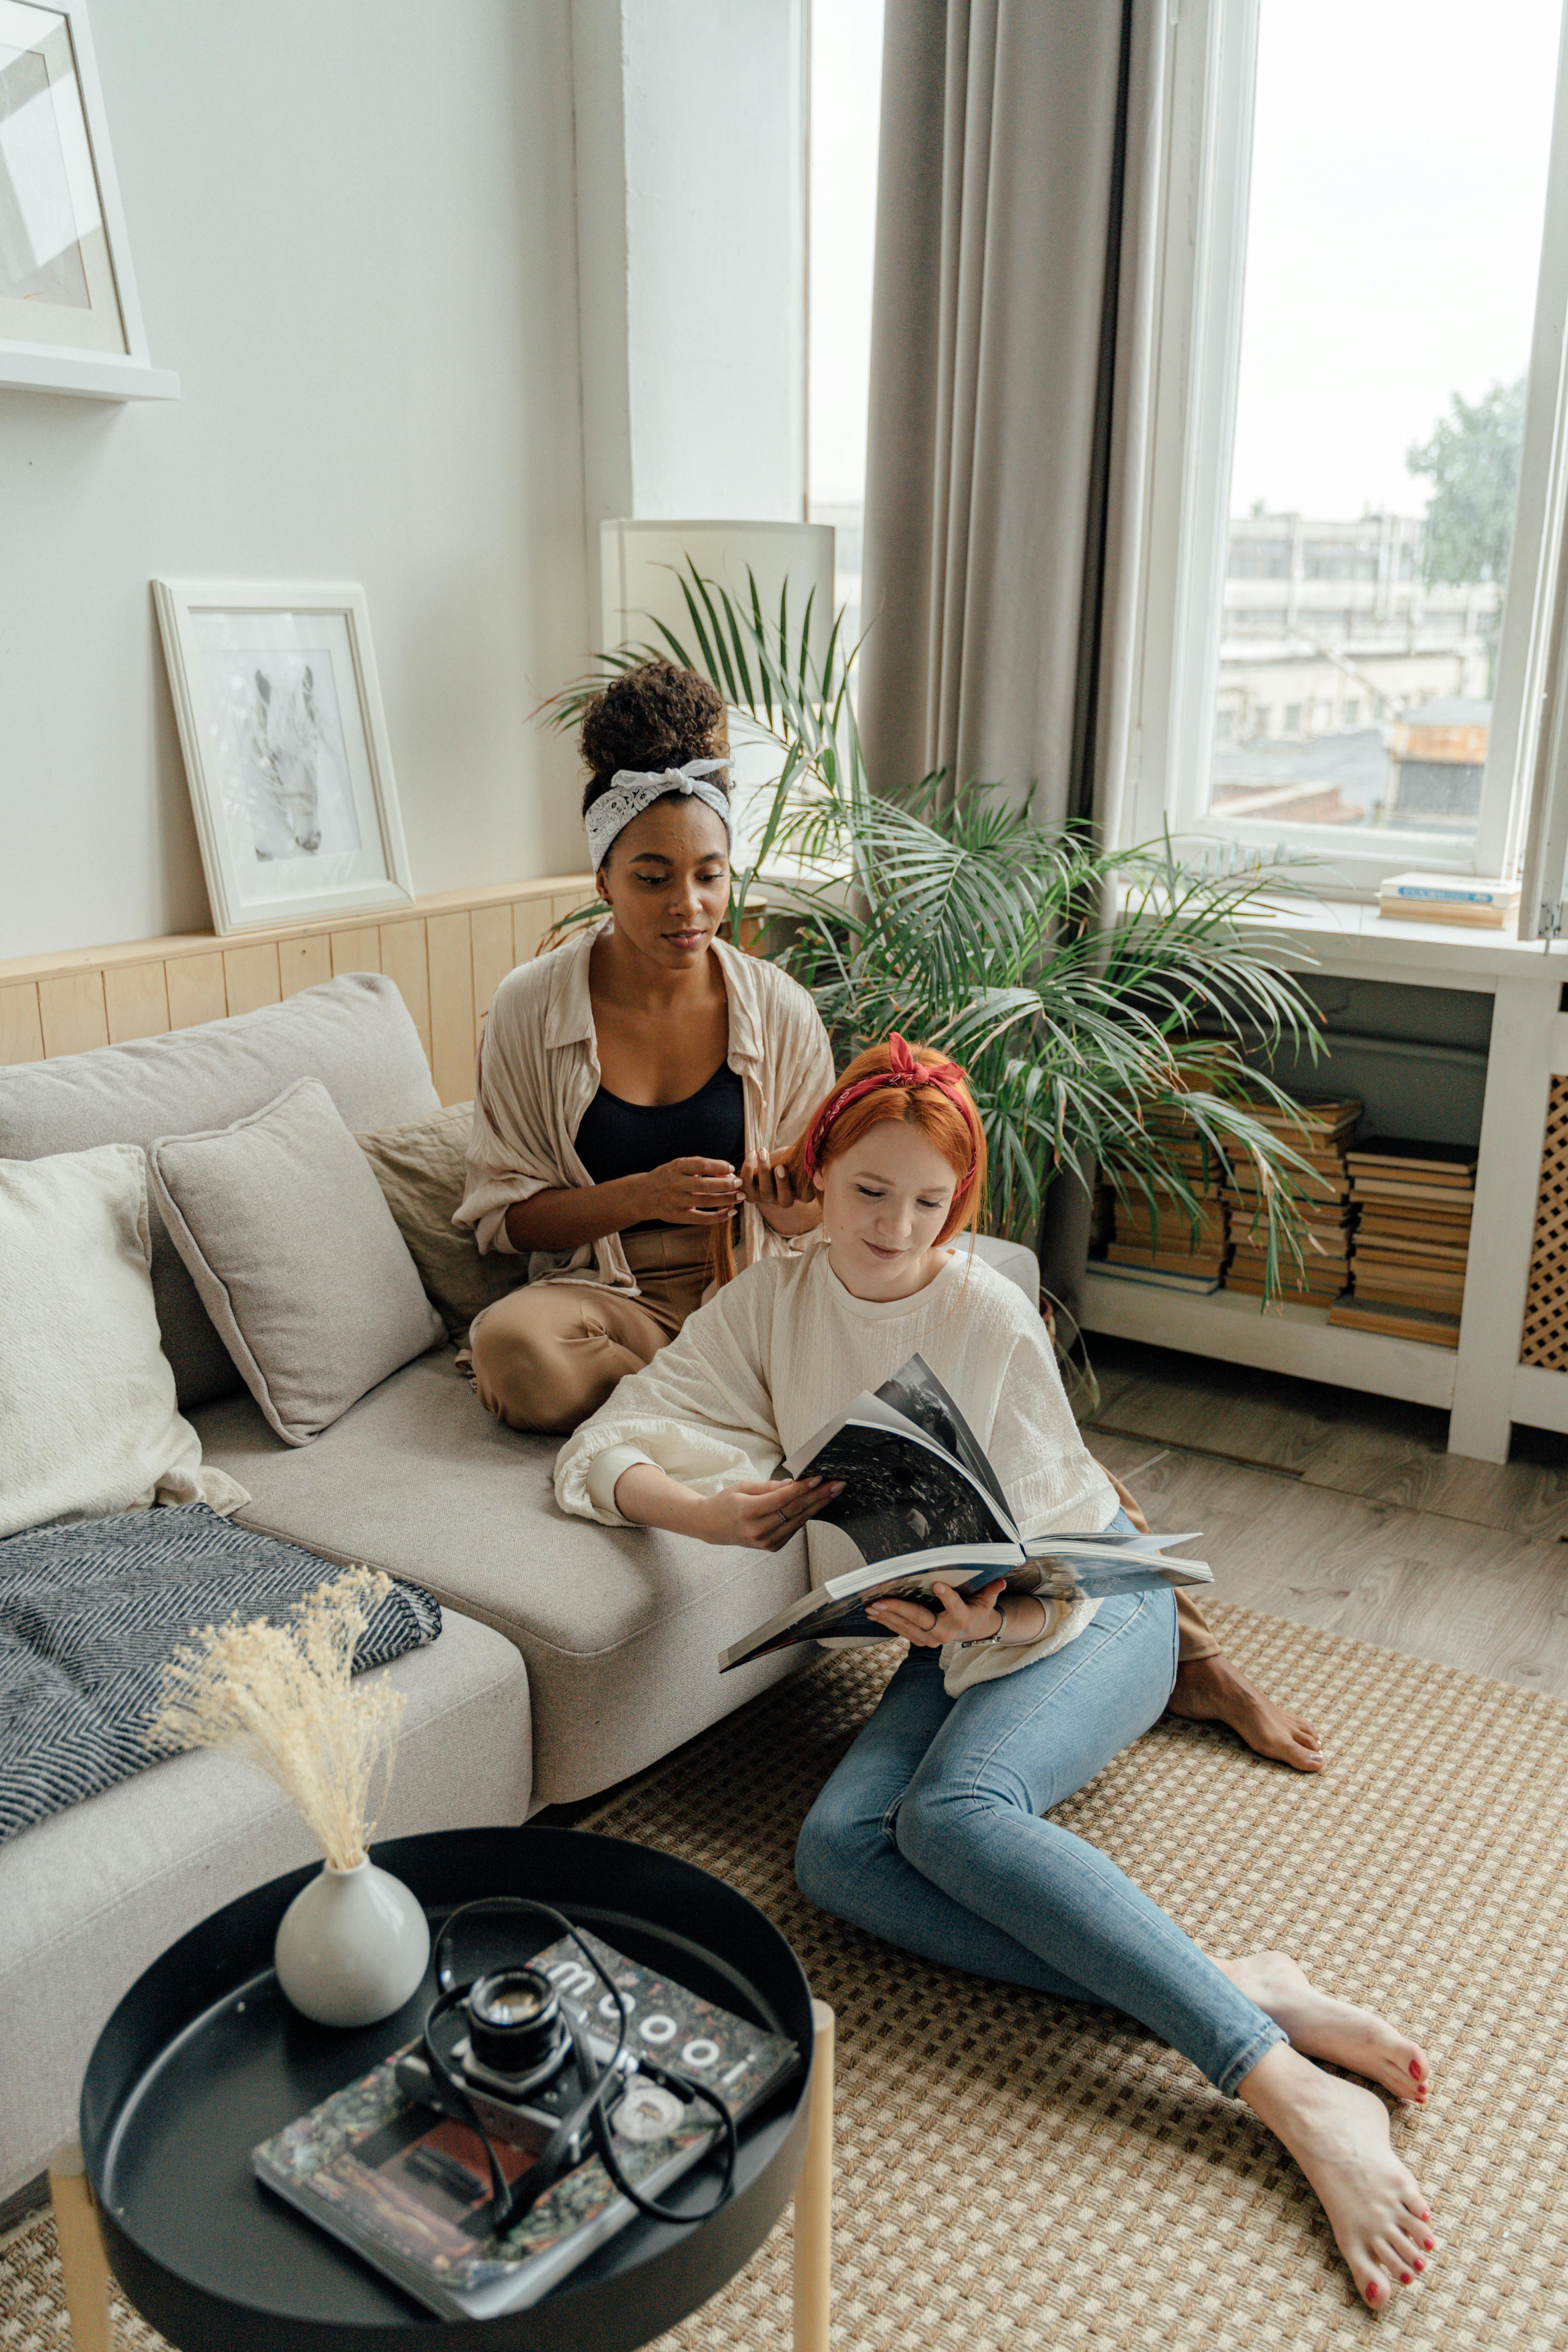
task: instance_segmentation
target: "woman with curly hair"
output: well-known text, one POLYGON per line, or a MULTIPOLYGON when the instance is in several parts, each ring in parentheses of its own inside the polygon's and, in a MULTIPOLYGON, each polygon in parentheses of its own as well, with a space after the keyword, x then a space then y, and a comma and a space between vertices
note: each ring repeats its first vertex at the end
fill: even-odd
POLYGON ((467 1191, 455 1222, 474 1231, 479 1250, 529 1255, 529 1282, 483 1311, 469 1333, 476 1387, 485 1407, 512 1428, 566 1433, 674 1336, 711 1280, 713 1250, 741 1265, 785 1249, 819 1221, 816 1203, 795 1194, 782 1163, 832 1075, 831 1047, 810 995, 773 964, 750 956, 719 936, 728 909, 731 835, 726 706, 708 680, 663 660, 649 660, 626 672, 587 706, 579 742, 588 776, 582 803, 604 922, 513 971, 496 992, 479 1055, 467 1191))
MULTIPOLYGON (((672 1339, 721 1270, 795 1252, 821 1222, 816 1192, 792 1181, 791 1153, 834 1076, 830 1045, 810 996, 775 966, 720 939, 730 891, 726 707, 710 681, 661 659, 629 669, 587 706, 579 741, 588 775, 582 803, 604 922, 510 973, 496 992, 479 1055, 466 1194, 454 1222, 474 1231, 479 1250, 529 1255, 529 1279, 477 1318, 469 1338, 478 1396, 497 1418, 516 1429, 568 1433, 672 1339)), ((1170 1711, 1228 1725, 1255 1750, 1310 1772, 1323 1761, 1315 1732, 1258 1690, 1227 1659, 1190 1597, 1180 1598, 1181 1664, 1170 1711)))

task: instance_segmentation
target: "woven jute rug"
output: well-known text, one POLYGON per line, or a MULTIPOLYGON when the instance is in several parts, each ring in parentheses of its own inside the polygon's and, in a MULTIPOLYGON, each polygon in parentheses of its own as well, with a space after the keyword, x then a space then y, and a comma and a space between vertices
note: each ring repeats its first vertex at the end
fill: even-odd
MULTIPOLYGON (((794 1888, 792 1843, 813 1795, 874 1703, 890 1658, 837 1654, 591 1813, 582 1825, 652 1843, 725 1876, 781 1924, 838 2021, 834 2342, 839 2352, 901 2347, 1115 2352, 1316 2352, 1372 2340, 1445 2347, 1568 2347, 1568 2291, 1560 2281, 1568 2222, 1568 1706, 1536 1695, 1232 1608, 1211 1612, 1233 1656, 1319 1725, 1333 1761, 1310 1780, 1249 1758, 1227 1734, 1163 1724, 1056 1816, 1106 1850, 1211 1950, 1286 1948, 1331 1990, 1384 2010, 1425 2042, 1437 2064, 1430 2110, 1394 2117, 1394 2143, 1429 2193, 1441 2249, 1426 2276, 1379 2319, 1357 2303, 1311 2191, 1242 2105, 1220 2098, 1189 2065, 1127 2021, 949 1973, 912 1959, 814 1912, 794 1888)), ((726 2292, 665 2342, 665 2352, 787 2347, 791 2336, 788 2221, 726 2292)), ((7 2352, 66 2352, 50 2221, 39 2215, 0 2250, 0 2345, 7 2352)), ((121 2308, 121 2343, 153 2352, 161 2340, 121 2308)))

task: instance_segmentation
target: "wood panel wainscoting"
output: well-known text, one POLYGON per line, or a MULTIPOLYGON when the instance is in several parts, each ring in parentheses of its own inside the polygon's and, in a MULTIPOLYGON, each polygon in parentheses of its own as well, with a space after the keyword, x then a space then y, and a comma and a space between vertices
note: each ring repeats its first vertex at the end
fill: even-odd
POLYGON ((422 898, 395 914, 280 926, 278 931, 222 941, 211 933, 181 935, 0 962, 0 1065, 29 1062, 187 1027, 257 1009, 345 971, 376 971, 395 980, 414 1019, 443 1104, 467 1100, 472 1093, 474 1056, 479 1028, 498 983, 517 964, 533 958, 556 922, 593 896, 592 876, 583 873, 487 886, 422 898))

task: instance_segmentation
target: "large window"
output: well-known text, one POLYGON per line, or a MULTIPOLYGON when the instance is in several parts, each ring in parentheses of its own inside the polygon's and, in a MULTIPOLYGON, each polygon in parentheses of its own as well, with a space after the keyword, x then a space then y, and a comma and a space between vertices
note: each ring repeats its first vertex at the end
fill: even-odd
POLYGON ((1364 887, 1394 864, 1499 867, 1517 847, 1531 761, 1527 677, 1543 629, 1542 529, 1562 362, 1562 304, 1541 297, 1560 260, 1543 250, 1563 0, 1184 0, 1174 36, 1136 792, 1136 826, 1299 845, 1323 857, 1330 887, 1364 887), (1528 394, 1535 453, 1514 534, 1528 394))
POLYGON ((859 631, 862 526, 865 486, 871 302, 884 0, 818 0, 810 12, 808 519, 836 526, 837 602, 847 607, 847 627, 851 644, 859 631))

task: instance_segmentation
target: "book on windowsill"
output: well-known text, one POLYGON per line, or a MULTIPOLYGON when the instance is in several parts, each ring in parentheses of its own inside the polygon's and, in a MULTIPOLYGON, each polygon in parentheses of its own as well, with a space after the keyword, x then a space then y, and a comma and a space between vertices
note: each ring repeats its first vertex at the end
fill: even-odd
MULTIPOLYGON (((251 2151, 257 2179, 431 2310, 448 2319, 482 2319, 530 2306, 637 2216, 595 2154, 574 2167, 500 2238, 485 2227, 491 2186, 482 2144, 468 2122, 432 2105, 429 2072, 416 2042, 405 2046, 251 2151)), ((626 2050, 635 2055, 646 2022, 647 2048, 713 2087, 739 2124, 799 2070, 797 2045, 648 1970, 590 1936, 627 2020, 626 2050)), ((633 2069, 609 2115, 616 2155, 633 2187, 655 2199, 702 2160, 716 2136, 716 2123, 700 2102, 687 2105, 633 2069)), ((602 2024, 609 1998, 574 1944, 563 1938, 531 1957, 582 2028, 600 2065, 610 2063, 615 2046, 602 2024)), ((549 2138, 549 2126, 490 2098, 476 2084, 469 2091, 509 2186, 529 2167, 549 2138)))
POLYGON ((1519 881, 1414 872, 1387 877, 1379 887, 1379 918, 1421 921, 1441 921, 1501 929, 1518 919, 1521 892, 1519 881))
POLYGON ((813 1475, 844 1482, 844 1491, 816 1517, 847 1534, 866 1564, 828 1580, 721 1654, 721 1671, 800 1642, 826 1638, 898 1638, 864 1612, 874 1601, 895 1599, 927 1602, 938 1580, 959 1591, 1004 1578, 1009 1589, 1067 1602, 1213 1581, 1205 1562, 1165 1559, 1169 1548, 1197 1539, 1188 1534, 1056 1533, 1025 1542, 994 1470, 951 1394, 918 1352, 873 1393, 862 1392, 784 1461, 780 1475, 794 1479, 813 1475))
POLYGON ((1329 1309, 1329 1323, 1339 1326, 1458 1349, 1459 1329, 1459 1315, 1441 1313, 1413 1306, 1394 1305, 1348 1295, 1329 1309))

